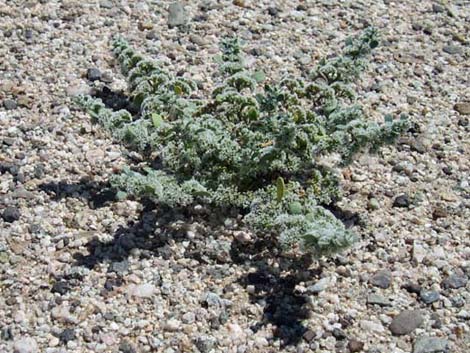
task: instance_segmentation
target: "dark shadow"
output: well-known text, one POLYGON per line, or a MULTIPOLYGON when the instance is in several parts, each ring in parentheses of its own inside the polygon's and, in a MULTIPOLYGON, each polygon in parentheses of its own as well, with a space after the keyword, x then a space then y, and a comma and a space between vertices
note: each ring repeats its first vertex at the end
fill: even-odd
POLYGON ((92 270, 98 263, 108 262, 113 263, 125 261, 129 257, 131 249, 136 248, 146 251, 153 251, 165 245, 165 239, 155 236, 155 231, 157 227, 157 219, 158 215, 153 204, 146 203, 137 221, 131 221, 124 227, 120 227, 115 233, 112 241, 104 242, 96 237, 87 243, 88 256, 81 253, 76 253, 73 255, 76 261, 76 266, 84 266, 92 270))
MULTIPOLYGON (((301 322, 309 317, 310 310, 305 296, 294 289, 301 282, 309 282, 320 277, 322 271, 321 267, 312 268, 313 260, 311 256, 291 257, 280 256, 280 246, 274 237, 265 237, 251 244, 242 244, 233 240, 230 254, 232 261, 240 265, 246 264, 247 268, 255 266, 257 270, 240 278, 239 283, 246 287, 254 285, 254 290, 250 294, 250 301, 264 306, 263 320, 251 329, 255 332, 270 322, 275 328, 273 334, 274 338, 281 340, 281 347, 297 345, 302 339, 308 329, 301 322), (276 261, 279 265, 276 269, 271 264, 276 261)), ((349 228, 361 222, 359 215, 335 206, 326 207, 349 228)))
POLYGON ((234 262, 241 265, 246 263, 247 267, 255 266, 257 270, 241 277, 238 282, 246 287, 253 286, 254 290, 250 290, 250 301, 264 306, 263 320, 251 328, 255 332, 270 322, 275 328, 273 334, 274 338, 281 340, 282 347, 299 344, 307 329, 301 322, 309 317, 306 297, 295 291, 296 285, 302 281, 310 280, 319 274, 319 270, 310 268, 313 260, 310 256, 291 258, 286 258, 279 256, 279 244, 272 238, 270 239, 261 239, 247 246, 236 241, 232 242, 231 257, 234 262), (280 267, 274 267, 269 263, 272 261, 277 262, 280 267))
POLYGON ((132 115, 136 115, 139 113, 139 109, 132 103, 128 96, 121 92, 111 90, 108 86, 104 86, 100 89, 93 89, 92 96, 96 98, 100 98, 106 107, 115 111, 123 109, 128 110, 132 115))
POLYGON ((112 188, 108 182, 98 182, 85 179, 75 183, 63 182, 65 181, 44 183, 38 186, 38 189, 45 192, 50 195, 51 199, 57 201, 69 197, 79 198, 87 202, 90 208, 94 209, 103 207, 108 205, 115 200, 116 191, 112 188))
MULTIPOLYGON (((205 235, 191 241, 185 252, 185 257, 196 259, 200 264, 231 263, 248 268, 256 267, 256 271, 248 273, 237 281, 249 291, 250 302, 264 306, 263 319, 252 327, 254 333, 269 323, 275 327, 273 334, 275 339, 279 339, 283 347, 296 345, 302 340, 307 328, 302 323, 310 315, 306 295, 296 292, 296 286, 301 282, 314 282, 321 274, 322 268, 312 267, 313 261, 312 256, 292 257, 281 254, 281 248, 275 236, 266 235, 246 244, 235 240, 222 242, 220 248, 209 248, 205 235), (280 266, 272 266, 275 262, 280 266)), ((75 265, 92 269, 98 264, 109 263, 108 271, 117 273, 106 281, 105 290, 124 284, 121 271, 126 271, 127 261, 132 249, 139 249, 140 258, 159 256, 165 259, 173 258, 172 248, 167 245, 170 238, 177 241, 187 238, 184 231, 179 233, 171 225, 178 220, 183 224, 196 222, 217 229, 223 226, 222 221, 234 210, 208 210, 204 213, 195 214, 189 208, 177 209, 156 205, 148 200, 141 200, 143 207, 136 221, 129 221, 127 225, 119 228, 115 233, 112 240, 105 242, 96 238, 87 243, 87 254, 78 252, 73 255, 76 261, 75 265)), ((62 182, 44 184, 39 187, 57 200, 66 197, 76 197, 84 199, 94 208, 103 206, 114 200, 115 194, 108 184, 84 180, 80 183, 71 184, 62 182)), ((328 208, 349 227, 361 222, 358 215, 333 206, 328 208)), ((68 290, 62 287, 58 283, 56 290, 68 290)))

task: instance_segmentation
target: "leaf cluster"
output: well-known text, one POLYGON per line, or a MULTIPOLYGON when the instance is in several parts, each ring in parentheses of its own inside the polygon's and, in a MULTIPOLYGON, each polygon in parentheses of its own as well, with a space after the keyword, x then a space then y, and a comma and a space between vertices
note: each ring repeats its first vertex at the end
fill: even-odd
POLYGON ((80 105, 117 140, 147 156, 150 166, 158 160, 159 170, 148 167, 139 172, 128 169, 113 177, 112 183, 121 190, 136 197, 148 197, 161 204, 172 206, 185 206, 195 203, 204 203, 218 207, 238 207, 245 215, 244 222, 255 231, 277 234, 282 243, 289 247, 298 247, 317 256, 333 253, 350 245, 356 237, 323 206, 336 202, 340 196, 338 181, 334 170, 321 164, 321 157, 334 153, 338 155, 342 165, 349 164, 358 153, 377 149, 382 145, 393 142, 407 127, 406 119, 387 119, 382 125, 368 120, 359 104, 351 84, 366 67, 366 56, 378 45, 377 32, 370 28, 360 36, 348 40, 342 54, 334 58, 321 60, 307 79, 286 76, 277 82, 258 83, 264 76, 258 72, 252 73, 246 69, 239 40, 233 37, 221 42, 220 81, 206 100, 199 98, 198 87, 192 80, 170 74, 157 62, 144 57, 119 38, 113 40, 113 50, 129 83, 129 94, 140 113, 134 116, 126 110, 111 111, 99 100, 88 97, 79 97, 80 105))

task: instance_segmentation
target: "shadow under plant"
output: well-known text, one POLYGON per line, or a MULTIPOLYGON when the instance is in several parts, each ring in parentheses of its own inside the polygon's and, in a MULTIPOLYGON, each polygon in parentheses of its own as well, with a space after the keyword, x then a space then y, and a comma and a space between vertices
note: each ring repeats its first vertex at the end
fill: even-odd
MULTIPOLYGON (((191 244, 186 250, 185 256, 190 257, 204 264, 231 262, 247 269, 256 268, 255 272, 250 272, 237 280, 249 293, 250 301, 264 307, 263 319, 251 328, 255 332, 269 323, 275 327, 273 334, 276 339, 280 339, 283 346, 299 344, 307 329, 302 322, 309 317, 308 301, 304 294, 296 292, 297 283, 315 280, 321 273, 321 268, 312 267, 312 258, 308 256, 289 258, 281 255, 279 245, 274 237, 267 236, 259 238, 248 244, 234 240, 229 243, 217 240, 216 231, 209 231, 214 237, 205 234, 192 240, 191 244)), ((208 210, 196 214, 188 209, 172 209, 141 199, 142 207, 137 220, 129 221, 127 225, 119 228, 115 233, 112 241, 104 242, 95 237, 87 245, 87 255, 80 252, 74 254, 77 266, 83 266, 92 269, 99 263, 109 263, 108 272, 116 272, 117 276, 104 286, 121 286, 124 282, 120 269, 126 266, 128 257, 133 249, 139 249, 140 258, 159 256, 166 259, 173 257, 172 251, 168 244, 170 238, 176 241, 187 239, 185 232, 175 229, 174 224, 189 224, 196 223, 212 230, 228 226, 220 222, 230 214, 236 216, 233 210, 208 210)), ((116 192, 106 183, 99 183, 85 179, 77 183, 60 182, 43 184, 39 188, 47 193, 55 200, 71 197, 84 199, 92 209, 105 206, 116 200, 116 192)), ((331 210, 350 227, 358 221, 357 215, 348 213, 336 208, 331 210)))

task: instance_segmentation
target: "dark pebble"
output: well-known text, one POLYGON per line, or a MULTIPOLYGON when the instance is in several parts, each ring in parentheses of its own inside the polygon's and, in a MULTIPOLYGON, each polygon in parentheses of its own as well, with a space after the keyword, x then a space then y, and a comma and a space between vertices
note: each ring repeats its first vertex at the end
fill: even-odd
POLYGON ((439 300, 440 299, 440 295, 439 292, 435 291, 422 291, 420 294, 420 300, 426 304, 431 304, 439 300))
POLYGON ((2 327, 1 331, 0 332, 0 337, 1 339, 6 341, 13 340, 13 333, 11 327, 2 327))
POLYGON ((389 327, 391 332, 395 335, 405 335, 410 333, 417 328, 421 326, 424 320, 420 311, 418 310, 407 310, 403 311, 393 319, 389 327))
POLYGON ((303 338, 308 342, 312 341, 315 337, 316 335, 314 331, 309 329, 310 330, 308 330, 303 334, 303 338))
POLYGON ((20 210, 16 207, 10 206, 6 208, 5 207, 4 213, 3 211, 2 217, 5 222, 7 222, 11 223, 20 219, 21 213, 20 215, 20 210))
POLYGON ((59 281, 55 283, 54 284, 51 290, 52 293, 57 293, 61 295, 63 295, 67 293, 70 289, 70 288, 69 284, 65 281, 59 281))
POLYGON ((420 285, 416 283, 411 283, 411 282, 406 284, 402 287, 410 293, 420 294, 420 293, 422 289, 420 285))
POLYGON ((410 205, 410 200, 408 195, 407 194, 403 194, 396 197, 393 203, 393 207, 406 208, 410 205))
POLYGON ((465 275, 453 274, 449 276, 441 283, 441 284, 443 288, 448 289, 456 289, 467 286, 466 285, 468 280, 465 275))
POLYGON ((343 340, 347 338, 347 337, 346 333, 342 330, 338 328, 334 328, 332 332, 333 336, 338 340, 343 340))
POLYGON ((436 13, 442 13, 446 11, 444 7, 441 5, 437 4, 433 4, 432 7, 433 12, 436 13))
POLYGON ((269 7, 268 10, 268 14, 272 16, 273 17, 277 17, 279 13, 279 10, 275 7, 269 7))
POLYGON ((0 174, 2 174, 6 172, 9 172, 12 176, 16 176, 18 174, 19 170, 19 166, 16 165, 12 163, 6 162, 2 162, 4 163, 0 163, 0 174))
POLYGON ((91 81, 96 81, 101 79, 101 74, 100 70, 99 70, 95 68, 89 68, 87 71, 87 79, 91 81))
POLYGON ((3 105, 6 110, 13 110, 17 108, 17 102, 14 100, 10 99, 6 99, 3 101, 3 105))
POLYGON ((64 330, 60 333, 59 338, 62 343, 67 344, 68 342, 73 340, 76 339, 76 335, 74 330, 69 328, 64 330))
POLYGON ((350 339, 348 343, 348 348, 351 353, 361 352, 362 351, 364 347, 364 343, 355 339, 350 339))
POLYGON ((200 337, 196 340, 195 345, 199 351, 199 352, 203 353, 207 353, 211 351, 212 351, 213 347, 214 347, 215 341, 213 338, 207 337, 200 337))
POLYGON ((33 35, 33 31, 31 29, 27 29, 24 34, 26 39, 32 39, 33 35))
POLYGON ((391 286, 392 275, 389 270, 381 270, 376 273, 370 278, 369 283, 376 287, 377 287, 385 289, 391 286))

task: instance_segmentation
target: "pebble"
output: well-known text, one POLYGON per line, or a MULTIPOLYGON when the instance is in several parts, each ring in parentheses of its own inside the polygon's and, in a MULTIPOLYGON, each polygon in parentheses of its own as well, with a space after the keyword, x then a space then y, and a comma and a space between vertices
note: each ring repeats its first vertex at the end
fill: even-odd
POLYGON ((181 2, 174 2, 169 5, 168 22, 168 26, 171 28, 178 26, 185 25, 187 21, 187 15, 184 7, 181 2))
POLYGON ((17 108, 17 102, 14 100, 10 99, 6 99, 4 100, 3 101, 3 105, 6 110, 13 110, 17 108))
POLYGON ((35 339, 30 337, 25 337, 27 338, 22 338, 14 342, 13 347, 13 349, 14 353, 37 353, 38 351, 38 345, 35 339))
POLYGON ((5 208, 2 214, 2 218, 5 222, 12 223, 19 220, 21 216, 21 214, 19 208, 13 206, 9 206, 5 208))
POLYGON ((435 291, 422 291, 420 294, 420 299, 426 304, 431 304, 440 300, 440 296, 439 292, 435 291))
POLYGON ((443 51, 451 55, 462 54, 463 52, 463 51, 462 47, 455 45, 448 45, 443 47, 443 51))
POLYGON ((332 280, 328 277, 327 277, 320 279, 318 282, 311 286, 307 287, 307 292, 313 294, 317 294, 326 289, 330 285, 331 281, 332 280))
POLYGON ((144 283, 144 284, 137 285, 133 285, 131 284, 128 289, 128 295, 143 298, 148 298, 152 297, 155 293, 156 289, 154 285, 148 283, 144 283))
POLYGON ((173 332, 178 331, 181 325, 180 321, 179 321, 175 319, 170 319, 164 324, 164 328, 166 331, 173 332))
POLYGON ((370 278, 369 283, 376 287, 386 289, 390 287, 392 279, 392 275, 391 271, 387 270, 381 270, 376 273, 370 278))
POLYGON ((391 306, 391 304, 390 300, 381 296, 377 294, 373 293, 368 296, 367 301, 368 304, 383 306, 391 306))
POLYGON ((385 331, 384 327, 383 326, 380 322, 376 322, 368 320, 361 320, 360 323, 360 327, 364 330, 368 332, 373 332, 380 333, 385 331))
POLYGON ((417 310, 405 310, 396 316, 392 321, 389 328, 391 332, 395 335, 406 335, 410 333, 423 324, 424 320, 422 316, 421 311, 417 310))
POLYGON ((124 340, 120 342, 119 347, 119 352, 124 353, 137 353, 137 352, 133 344, 130 342, 126 340, 124 340))
POLYGON ((121 275, 126 273, 128 271, 129 267, 129 261, 127 260, 122 260, 124 261, 114 262, 112 263, 109 270, 111 271, 109 272, 116 272, 116 273, 121 275))
POLYGON ((454 110, 461 114, 462 115, 470 115, 470 102, 459 102, 454 105, 454 110))
POLYGON ((412 353, 444 353, 448 352, 448 340, 443 338, 433 337, 429 337, 426 336, 417 338, 413 345, 413 349, 412 353))
POLYGON ((407 194, 403 194, 396 197, 393 203, 393 207, 402 208, 407 208, 410 204, 410 199, 408 195, 407 194))
POLYGON ((69 328, 62 331, 59 336, 59 339, 62 343, 67 344, 68 342, 76 339, 76 335, 74 330, 69 328))
POLYGON ((102 75, 100 70, 96 68, 89 68, 87 71, 87 79, 91 81, 95 81, 100 80, 102 75))
POLYGON ((450 274, 441 284, 441 286, 446 289, 456 289, 461 288, 466 286, 468 280, 466 276, 464 275, 454 274, 450 274))
POLYGON ((65 295, 70 289, 70 285, 65 281, 64 281, 60 280, 62 281, 57 281, 52 287, 51 292, 53 293, 57 293, 61 295, 65 295))
POLYGON ((364 342, 354 339, 350 339, 348 343, 348 348, 351 353, 355 353, 360 352, 363 350, 364 346, 364 342))
POLYGON ((200 352, 203 353, 207 353, 211 352, 215 344, 215 339, 211 337, 207 336, 202 336, 196 339, 195 345, 200 352))

